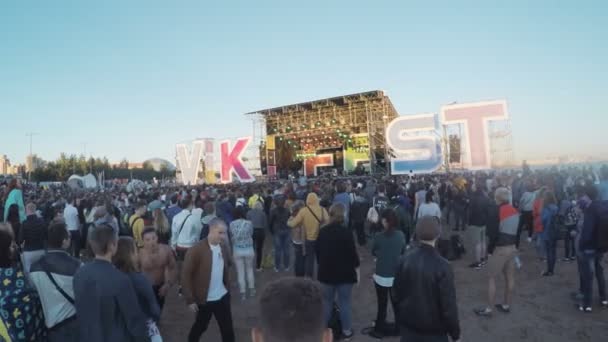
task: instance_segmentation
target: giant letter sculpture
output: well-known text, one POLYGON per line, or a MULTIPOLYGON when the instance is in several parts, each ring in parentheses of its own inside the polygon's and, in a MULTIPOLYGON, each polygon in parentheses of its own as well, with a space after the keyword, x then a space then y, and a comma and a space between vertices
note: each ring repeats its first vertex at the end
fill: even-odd
POLYGON ((253 182, 255 179, 244 165, 241 157, 251 140, 250 136, 245 138, 239 138, 230 152, 230 141, 222 141, 220 145, 221 169, 221 183, 228 183, 232 182, 232 172, 233 170, 241 182, 253 182))
POLYGON ((185 144, 177 144, 176 149, 177 163, 179 164, 179 168, 181 172, 181 179, 183 183, 192 185, 197 184, 200 167, 200 161, 203 153, 205 141, 198 140, 193 142, 191 153, 189 154, 185 144))
POLYGON ((451 105, 443 106, 441 110, 442 121, 444 125, 457 124, 463 124, 464 128, 463 150, 465 159, 463 165, 466 168, 471 170, 490 169, 492 165, 491 160, 489 131, 488 126, 488 122, 492 120, 504 120, 508 119, 508 115, 506 107, 506 101, 500 100, 501 101, 481 102, 451 105))
POLYGON ((424 114, 420 115, 407 116, 395 118, 387 127, 386 132, 387 143, 395 157, 391 159, 391 174, 396 175, 403 174, 430 173, 435 171, 442 165, 442 155, 440 139, 438 138, 437 127, 437 119, 435 114, 424 114))

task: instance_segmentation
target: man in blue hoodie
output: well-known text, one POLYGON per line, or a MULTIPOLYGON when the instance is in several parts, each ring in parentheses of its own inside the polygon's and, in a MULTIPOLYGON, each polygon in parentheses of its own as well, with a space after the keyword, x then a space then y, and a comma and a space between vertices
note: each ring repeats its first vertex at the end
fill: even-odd
POLYGON ((593 312, 591 307, 593 288, 593 280, 594 272, 597 279, 601 305, 608 309, 608 299, 606 293, 606 286, 602 262, 605 252, 600 239, 599 229, 605 229, 606 222, 602 222, 608 218, 608 201, 603 201, 597 200, 598 196, 596 187, 588 186, 585 192, 587 196, 591 199, 591 203, 584 212, 584 218, 579 243, 579 270, 581 278, 581 288, 583 296, 582 302, 579 306, 580 311, 588 313, 593 312))

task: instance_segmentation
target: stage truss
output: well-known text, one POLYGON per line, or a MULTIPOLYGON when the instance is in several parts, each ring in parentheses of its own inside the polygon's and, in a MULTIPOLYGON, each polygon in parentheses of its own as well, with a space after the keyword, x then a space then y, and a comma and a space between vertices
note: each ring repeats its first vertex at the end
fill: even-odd
POLYGON ((264 121, 264 129, 259 129, 260 133, 265 130, 267 147, 263 141, 261 150, 266 151, 266 157, 262 152, 262 159, 266 159, 267 165, 272 167, 278 157, 274 154, 279 145, 286 144, 294 153, 294 159, 303 160, 314 158, 320 150, 337 149, 352 151, 360 155, 364 153, 367 157, 372 173, 385 173, 388 169, 385 164, 390 158, 390 152, 386 144, 385 133, 386 126, 399 115, 387 95, 381 90, 372 91, 255 111, 246 114, 264 121))

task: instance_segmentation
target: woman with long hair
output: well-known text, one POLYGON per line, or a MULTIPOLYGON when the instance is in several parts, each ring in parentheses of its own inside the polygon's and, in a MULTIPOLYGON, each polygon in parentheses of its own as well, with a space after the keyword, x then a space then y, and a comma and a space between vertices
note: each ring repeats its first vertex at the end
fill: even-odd
POLYGON ((18 178, 13 178, 9 183, 4 201, 4 213, 3 220, 7 221, 9 213, 10 206, 14 204, 18 205, 18 212, 19 222, 23 222, 26 218, 25 211, 25 206, 23 198, 23 194, 21 188, 21 182, 18 178))
POLYGON ((171 237, 171 227, 169 226, 169 222, 167 216, 162 208, 155 208, 152 212, 153 222, 153 226, 157 233, 158 238, 158 242, 167 245, 169 244, 171 237))
POLYGON ((129 277, 137 296, 140 308, 148 320, 147 323, 149 336, 153 342, 161 342, 162 340, 156 324, 160 318, 161 310, 154 293, 152 285, 143 273, 139 272, 137 250, 134 239, 130 237, 119 237, 117 244, 117 249, 112 261, 116 268, 123 272, 129 277))
POLYGON ((343 204, 337 203, 330 207, 329 213, 330 223, 320 229, 315 246, 318 265, 318 280, 322 285, 324 293, 324 311, 326 322, 330 320, 335 298, 337 294, 342 326, 341 336, 349 340, 354 334, 352 328, 352 286, 359 281, 359 269, 360 262, 351 230, 345 224, 345 208, 343 204))
POLYGON ((425 199, 424 203, 420 204, 417 214, 417 220, 423 217, 428 216, 436 217, 440 222, 441 218, 441 211, 439 205, 432 200, 434 195, 432 191, 427 191, 425 194, 425 199))
POLYGON ((401 255, 405 252, 406 243, 404 233, 396 229, 399 223, 398 218, 394 210, 391 209, 381 212, 381 221, 383 228, 382 232, 375 235, 372 249, 372 253, 376 258, 376 269, 373 276, 377 297, 377 314, 374 329, 370 332, 370 336, 377 338, 381 338, 386 335, 392 336, 399 332, 388 327, 386 321, 388 301, 390 297, 394 313, 397 308, 393 299, 392 290, 395 275, 401 255))

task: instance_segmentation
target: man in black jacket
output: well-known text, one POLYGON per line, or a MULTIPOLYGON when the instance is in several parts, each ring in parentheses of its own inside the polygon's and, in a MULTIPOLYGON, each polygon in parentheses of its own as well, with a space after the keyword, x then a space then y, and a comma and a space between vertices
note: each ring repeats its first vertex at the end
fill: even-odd
POLYGON ((468 266, 479 270, 485 262, 487 256, 486 251, 486 227, 487 225, 489 208, 491 204, 489 197, 488 198, 481 186, 475 184, 473 187, 473 191, 469 205, 467 230, 466 234, 468 242, 468 248, 473 252, 469 254, 473 263, 468 266))
POLYGON ((440 235, 440 226, 435 217, 423 217, 418 222, 416 228, 416 234, 421 244, 405 256, 396 274, 394 281, 393 292, 397 306, 397 320, 402 332, 402 342, 448 342, 448 334, 454 342, 460 340, 460 330, 453 272, 448 261, 442 258, 434 247, 436 241, 440 235))

